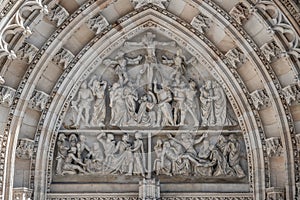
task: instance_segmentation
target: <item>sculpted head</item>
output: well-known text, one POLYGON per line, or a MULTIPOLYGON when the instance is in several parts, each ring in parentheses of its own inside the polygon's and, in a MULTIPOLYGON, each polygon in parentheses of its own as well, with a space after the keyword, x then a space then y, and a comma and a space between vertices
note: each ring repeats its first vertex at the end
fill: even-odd
POLYGON ((107 134, 107 139, 110 141, 114 140, 114 135, 112 134, 107 134))

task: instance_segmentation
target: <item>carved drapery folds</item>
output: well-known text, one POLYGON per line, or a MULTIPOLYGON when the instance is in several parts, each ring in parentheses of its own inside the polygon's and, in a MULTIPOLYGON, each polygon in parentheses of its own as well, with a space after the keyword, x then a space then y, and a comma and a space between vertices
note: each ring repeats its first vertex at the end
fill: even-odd
POLYGON ((253 102, 254 107, 258 110, 260 110, 263 106, 267 106, 269 103, 269 98, 265 91, 266 90, 256 90, 254 91, 250 94, 250 95, 253 102))
POLYGON ((237 4, 230 10, 229 14, 238 22, 236 23, 242 24, 242 21, 248 18, 250 11, 248 7, 242 2, 241 2, 237 4))
POLYGON ((22 138, 18 140, 18 144, 16 150, 16 154, 17 158, 22 159, 30 159, 32 156, 33 155, 34 141, 26 138, 22 138))
POLYGON ((210 19, 207 17, 200 14, 193 18, 192 22, 191 20, 191 25, 201 33, 204 33, 204 30, 207 28, 209 28, 210 19))
POLYGON ((74 55, 68 50, 64 48, 61 48, 52 59, 52 60, 54 63, 63 67, 63 69, 66 69, 67 67, 70 63, 74 57, 74 55))
POLYGON ((9 60, 10 59, 14 59, 17 57, 14 51, 10 49, 9 45, 9 41, 7 41, 8 36, 11 35, 15 35, 21 33, 26 37, 30 35, 32 33, 29 27, 25 27, 24 23, 25 23, 26 19, 25 16, 29 17, 28 12, 32 13, 37 10, 40 10, 41 13, 45 14, 49 13, 47 7, 43 5, 41 0, 28 0, 24 2, 16 13, 12 18, 5 26, 1 28, 0 37, 0 57, 7 56, 9 60))
POLYGON ((21 59, 21 60, 25 60, 27 63, 31 63, 31 62, 39 49, 33 45, 26 42, 23 43, 23 44, 16 53, 17 57, 21 59))
POLYGON ((246 61, 246 57, 244 53, 239 49, 238 48, 234 48, 234 49, 229 50, 225 55, 227 59, 227 61, 230 65, 236 69, 237 69, 240 64, 244 64, 246 61))
POLYGON ((109 24, 107 20, 100 14, 97 15, 89 19, 86 23, 91 30, 95 31, 96 34, 98 34, 102 32, 108 25, 109 27, 109 24))
POLYGON ((266 141, 267 153, 269 157, 276 157, 281 156, 283 151, 283 147, 281 141, 282 140, 278 137, 273 137, 266 139, 266 141))
POLYGON ((10 106, 12 105, 16 90, 10 87, 3 85, 1 85, 0 88, 1 92, 0 90, 0 103, 3 104, 10 106))
POLYGON ((48 3, 49 12, 47 16, 47 18, 51 21, 55 22, 57 26, 59 26, 69 17, 69 13, 64 7, 59 4, 60 0, 53 0, 55 1, 50 1, 49 5, 48 3))
POLYGON ((32 108, 40 111, 45 109, 46 108, 46 104, 48 101, 49 95, 41 91, 35 90, 33 93, 32 97, 30 98, 29 105, 32 108))

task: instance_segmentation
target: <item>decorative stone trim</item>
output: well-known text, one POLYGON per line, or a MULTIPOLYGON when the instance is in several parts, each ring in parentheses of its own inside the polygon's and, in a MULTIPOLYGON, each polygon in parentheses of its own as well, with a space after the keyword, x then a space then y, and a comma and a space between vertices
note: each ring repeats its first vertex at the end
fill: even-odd
POLYGON ((23 138, 18 140, 18 145, 16 149, 16 157, 20 159, 30 159, 32 157, 33 153, 34 141, 26 138, 23 138))
POLYGON ((63 70, 64 68, 65 70, 70 63, 74 57, 74 55, 68 50, 64 48, 61 48, 58 52, 52 59, 52 60, 55 64, 63 66, 63 70))
POLYGON ((16 53, 16 56, 22 60, 24 60, 28 63, 31 63, 34 57, 38 51, 39 49, 33 45, 26 42, 23 43, 23 44, 16 53))
POLYGON ((107 20, 100 14, 97 15, 89 19, 86 23, 91 30, 95 31, 96 34, 98 34, 102 32, 108 25, 109 27, 109 24, 107 20))
POLYGON ((16 90, 10 87, 2 85, 1 87, 0 85, 0 104, 5 104, 9 106, 10 107, 12 105, 13 101, 16 91, 16 90))
POLYGON ((266 189, 267 196, 266 200, 283 200, 285 199, 284 190, 283 188, 271 187, 272 188, 267 188, 267 191, 266 189))
POLYGON ((269 100, 269 98, 265 91, 266 90, 256 90, 250 94, 251 98, 253 102, 253 104, 255 108, 255 109, 260 110, 262 106, 266 106, 268 104, 269 100))
POLYGON ((239 49, 238 48, 234 48, 234 49, 229 50, 225 55, 227 59, 227 61, 230 65, 236 69, 238 68, 238 65, 243 64, 246 62, 246 57, 244 53, 239 49))
POLYGON ((49 98, 49 95, 44 92, 36 90, 33 93, 33 94, 29 102, 29 106, 32 108, 40 111, 45 109, 49 98))
POLYGON ((297 101, 298 100, 299 102, 300 98, 300 90, 298 84, 291 84, 293 85, 289 85, 283 88, 282 91, 285 99, 288 105, 291 105, 293 101, 297 101))
MULTIPOLYGON (((169 200, 192 200, 190 199, 197 200, 222 200, 226 199, 235 200, 253 200, 253 194, 247 193, 187 193, 179 193, 181 194, 175 193, 162 193, 160 198, 156 198, 154 199, 169 200)), ((73 194, 75 193, 67 194, 61 194, 49 193, 47 196, 47 200, 71 200, 75 199, 96 200, 134 200, 151 199, 149 198, 142 198, 138 197, 138 194, 130 193, 121 193, 123 194, 113 193, 108 194, 106 193, 82 194, 73 194)))
POLYGON ((31 200, 32 198, 32 190, 31 190, 27 188, 21 187, 23 188, 14 188, 13 191, 13 199, 16 200, 31 200))
POLYGON ((204 29, 209 28, 209 23, 211 22, 209 18, 200 14, 198 16, 194 17, 192 21, 191 20, 191 25, 201 33, 204 33, 204 29))
POLYGON ((279 137, 273 137, 266 139, 266 141, 267 153, 269 157, 277 157, 282 155, 283 149, 282 145, 281 140, 279 137))
POLYGON ((50 3, 48 5, 49 10, 50 10, 48 15, 47 16, 47 17, 50 21, 55 22, 57 27, 61 25, 69 16, 69 12, 62 6, 57 3, 60 2, 56 0, 54 1, 50 1, 50 3))
POLYGON ((139 185, 139 199, 160 199, 160 185, 159 181, 158 181, 154 179, 145 179, 145 178, 139 182, 140 187, 139 185))

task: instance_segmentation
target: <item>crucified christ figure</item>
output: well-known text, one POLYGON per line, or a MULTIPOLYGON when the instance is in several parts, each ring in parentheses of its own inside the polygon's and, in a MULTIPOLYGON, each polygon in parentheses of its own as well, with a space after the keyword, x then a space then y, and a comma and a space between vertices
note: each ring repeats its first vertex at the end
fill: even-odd
POLYGON ((156 41, 153 39, 157 36, 151 32, 147 32, 143 37, 141 42, 125 42, 124 45, 126 47, 137 47, 146 48, 147 54, 145 57, 145 62, 142 69, 141 69, 139 74, 137 78, 136 84, 139 85, 140 83, 141 75, 146 74, 147 79, 148 89, 152 90, 152 84, 154 72, 154 67, 158 68, 157 64, 158 64, 156 57, 156 50, 157 46, 175 46, 176 44, 174 41, 170 42, 162 42, 156 41))

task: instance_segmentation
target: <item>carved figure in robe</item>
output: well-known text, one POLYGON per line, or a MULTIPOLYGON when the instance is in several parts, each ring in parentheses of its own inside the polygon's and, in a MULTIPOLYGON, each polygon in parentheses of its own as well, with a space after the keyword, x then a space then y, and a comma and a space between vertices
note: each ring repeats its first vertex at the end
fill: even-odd
POLYGON ((163 174, 170 175, 170 176, 178 174, 183 175, 189 175, 191 171, 191 168, 189 160, 180 156, 184 153, 182 148, 181 145, 171 140, 172 141, 165 141, 163 145, 163 149, 161 157, 161 173, 163 174))
POLYGON ((87 89, 87 83, 85 80, 81 85, 81 86, 78 93, 77 100, 75 100, 71 102, 72 108, 76 111, 77 115, 77 117, 74 125, 75 127, 79 126, 79 124, 81 120, 85 122, 85 126, 89 124, 89 120, 90 114, 91 103, 94 99, 92 92, 88 87, 87 89))
POLYGON ((64 161, 67 155, 69 149, 69 145, 67 143, 65 134, 61 133, 58 137, 57 146, 57 154, 56 161, 57 159, 56 174, 58 175, 62 175, 63 170, 62 169, 64 161))
POLYGON ((154 80, 154 92, 156 93, 158 101, 157 121, 157 126, 164 125, 170 125, 174 126, 175 125, 173 119, 172 112, 172 108, 170 104, 170 103, 172 100, 172 96, 171 92, 169 88, 166 84, 162 84, 162 89, 158 89, 157 86, 157 82, 158 81, 154 80))
POLYGON ((185 106, 184 104, 185 111, 182 120, 183 122, 181 123, 184 123, 186 115, 186 113, 189 113, 192 117, 194 122, 194 126, 199 126, 199 121, 196 113, 197 107, 195 101, 196 103, 196 96, 197 92, 196 87, 196 83, 193 81, 189 81, 189 86, 185 91, 186 97, 185 106))
POLYGON ((213 167, 214 170, 212 175, 217 177, 218 176, 235 176, 235 172, 234 171, 228 164, 223 154, 217 147, 218 146, 212 146, 211 150, 210 161, 209 163, 202 165, 202 164, 199 166, 208 167, 213 167))
POLYGON ((203 167, 205 166, 203 165, 210 163, 210 159, 211 151, 212 147, 210 145, 210 141, 206 139, 204 140, 203 140, 202 144, 200 147, 198 154, 198 156, 201 160, 201 162, 199 166, 195 167, 195 174, 202 176, 209 177, 207 176, 212 176, 213 168, 214 167, 208 166, 203 167))
POLYGON ((78 142, 76 146, 77 146, 77 157, 83 161, 83 159, 85 159, 84 155, 83 154, 84 152, 86 157, 90 152, 91 151, 89 146, 87 145, 86 141, 86 137, 84 135, 80 135, 79 137, 80 141, 78 142))
POLYGON ((107 82, 105 81, 92 80, 91 89, 93 94, 96 98, 96 100, 94 106, 92 118, 91 123, 94 126, 101 126, 99 127, 105 126, 104 123, 105 118, 106 114, 105 94, 105 91, 107 86, 107 82))
POLYGON ((177 49, 176 55, 175 56, 173 60, 174 60, 174 65, 175 71, 171 74, 171 78, 175 80, 176 84, 180 84, 181 80, 180 80, 183 75, 184 75, 186 70, 185 67, 185 56, 183 54, 181 49, 177 49))
POLYGON ((228 156, 228 162, 230 167, 233 168, 237 176, 238 177, 240 178, 245 176, 245 174, 243 170, 240 165, 240 155, 241 151, 240 149, 240 145, 235 136, 236 135, 231 134, 229 137, 229 141, 225 149, 224 154, 228 156))
POLYGON ((93 173, 102 172, 103 170, 104 155, 99 143, 98 142, 94 142, 96 143, 93 143, 91 150, 89 154, 89 158, 91 159, 86 159, 85 161, 86 167, 88 172, 93 173))
POLYGON ((146 126, 155 126, 156 120, 156 110, 155 112, 157 101, 155 95, 150 91, 147 92, 149 93, 145 95, 141 97, 141 98, 139 101, 140 104, 139 109, 137 115, 137 123, 146 126))
POLYGON ((64 161, 62 169, 62 175, 70 174, 71 175, 77 174, 77 172, 85 174, 88 173, 81 167, 85 167, 87 165, 83 163, 82 163, 80 159, 78 159, 75 155, 77 150, 76 147, 71 147, 64 161), (77 164, 72 164, 75 163, 77 164))
POLYGON ((216 121, 215 117, 214 108, 214 101, 213 96, 214 98, 214 92, 212 86, 212 81, 208 80, 209 81, 206 81, 204 86, 200 88, 200 96, 201 110, 202 126, 207 126, 214 125, 216 121))
POLYGON ((77 137, 74 133, 70 135, 69 138, 70 148, 74 147, 75 148, 77 149, 78 138, 77 137))
POLYGON ((133 149, 130 150, 133 152, 134 162, 133 173, 136 174, 141 174, 144 178, 145 176, 146 171, 145 169, 145 165, 146 163, 144 150, 142 138, 142 134, 140 132, 136 132, 135 135, 135 140, 133 145, 133 149))
POLYGON ((154 69, 157 69, 159 73, 159 70, 157 64, 158 64, 156 56, 156 50, 157 46, 175 46, 176 42, 158 42, 153 39, 157 36, 151 32, 147 32, 143 37, 141 42, 125 42, 124 45, 126 47, 139 47, 146 48, 147 54, 145 57, 145 62, 137 78, 136 83, 138 85, 140 84, 140 80, 143 74, 146 74, 147 81, 146 81, 148 85, 148 89, 150 90, 152 89, 152 85, 154 73, 154 69))
POLYGON ((217 82, 213 82, 213 95, 214 93, 213 101, 214 105, 213 106, 215 117, 215 125, 220 126, 229 125, 233 125, 234 123, 234 122, 230 117, 228 113, 227 100, 226 96, 222 88, 217 82))
POLYGON ((136 102, 138 99, 138 94, 136 90, 132 87, 128 85, 128 86, 125 87, 123 93, 124 91, 124 98, 127 111, 129 119, 128 120, 126 125, 135 125, 136 123, 137 118, 136 111, 136 102))
POLYGON ((103 145, 105 157, 104 163, 105 165, 105 171, 111 172, 114 168, 114 165, 113 167, 115 157, 114 154, 116 151, 116 146, 114 138, 114 136, 115 135, 111 134, 102 133, 97 136, 97 140, 103 145), (104 139, 105 138, 107 139, 104 139))
POLYGON ((111 117, 110 124, 113 126, 121 126, 125 125, 128 121, 128 114, 127 112, 125 100, 124 101, 123 88, 119 86, 121 85, 118 83, 114 83, 110 91, 110 103, 109 105, 111 109, 111 117))
POLYGON ((194 165, 198 166, 201 161, 197 156, 197 153, 194 147, 194 145, 195 145, 203 141, 207 136, 207 134, 203 134, 201 137, 196 140, 193 137, 190 133, 183 133, 179 136, 181 136, 181 139, 178 139, 174 137, 170 134, 166 135, 169 136, 167 137, 182 145, 185 149, 184 153, 180 156, 183 158, 185 158, 191 161, 194 165))
POLYGON ((134 159, 133 154, 131 150, 131 147, 132 145, 129 140, 129 136, 128 134, 124 134, 122 137, 122 140, 117 143, 116 150, 116 155, 114 167, 115 168, 114 170, 121 173, 126 173, 126 175, 132 175, 133 173, 133 169, 134 159))

